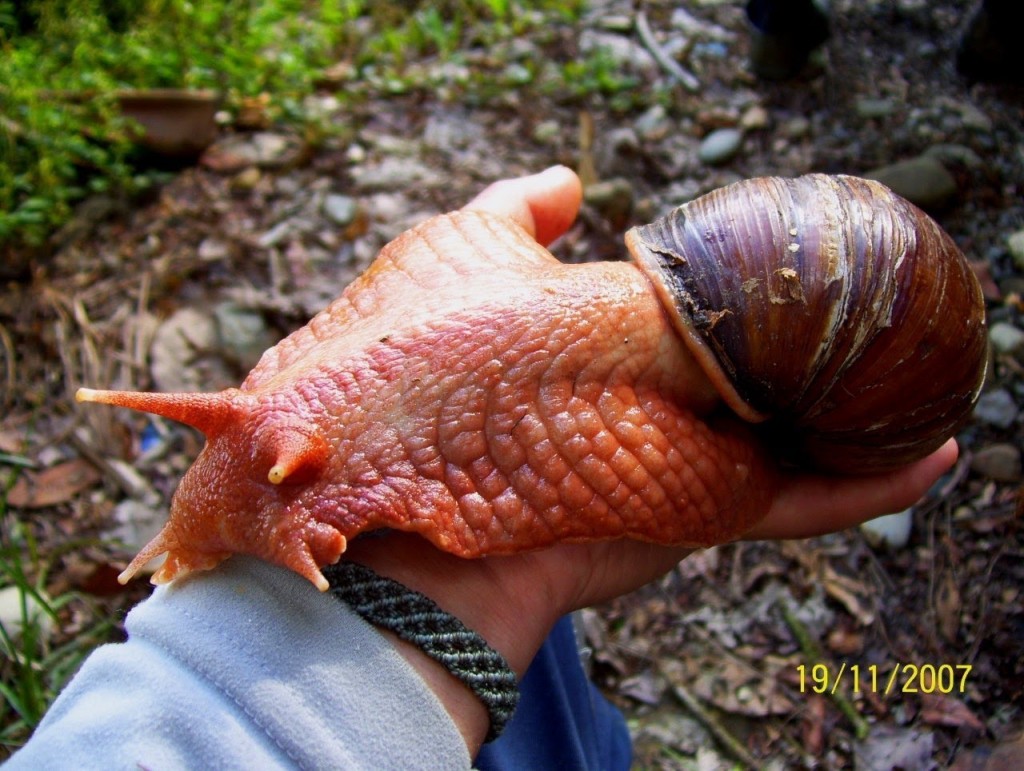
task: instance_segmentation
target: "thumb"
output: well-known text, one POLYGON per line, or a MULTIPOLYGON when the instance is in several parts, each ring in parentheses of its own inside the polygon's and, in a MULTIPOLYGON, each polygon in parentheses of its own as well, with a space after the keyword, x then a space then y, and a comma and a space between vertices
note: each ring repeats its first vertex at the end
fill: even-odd
POLYGON ((496 182, 489 186, 467 205, 466 209, 485 211, 510 217, 527 230, 542 245, 547 245, 567 231, 577 215, 582 198, 582 186, 575 172, 564 166, 554 166, 538 174, 496 182))

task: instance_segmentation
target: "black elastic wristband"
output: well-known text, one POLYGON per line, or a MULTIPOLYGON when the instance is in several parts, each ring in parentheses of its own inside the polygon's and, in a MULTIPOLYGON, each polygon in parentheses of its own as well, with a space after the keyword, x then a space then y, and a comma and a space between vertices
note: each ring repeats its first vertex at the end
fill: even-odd
POLYGON ((492 741, 499 736, 514 712, 519 698, 517 679, 504 657, 488 645, 480 635, 466 627, 459 619, 443 610, 428 597, 359 564, 344 561, 322 568, 333 594, 369 623, 393 633, 439 663, 474 692, 487 709, 490 716, 490 727, 485 741, 492 741))

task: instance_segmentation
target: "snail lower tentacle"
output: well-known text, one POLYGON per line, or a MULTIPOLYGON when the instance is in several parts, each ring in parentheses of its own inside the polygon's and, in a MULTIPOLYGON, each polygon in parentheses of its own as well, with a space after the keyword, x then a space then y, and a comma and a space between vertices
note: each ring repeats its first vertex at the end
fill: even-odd
POLYGON ((760 422, 791 448, 791 458, 824 468, 863 472, 900 465, 937 447, 968 413, 984 373, 984 309, 977 283, 950 239, 931 220, 881 186, 853 178, 812 176, 794 180, 752 180, 705 196, 626 236, 636 263, 561 264, 509 219, 466 210, 433 218, 386 245, 372 267, 322 313, 266 353, 241 387, 218 394, 131 394, 82 390, 78 398, 156 412, 202 429, 208 443, 175 492, 168 524, 122 575, 126 581, 152 555, 169 554, 158 581, 210 567, 234 552, 245 552, 287 566, 323 588, 320 567, 340 558, 348 540, 369 529, 390 528, 417 532, 441 548, 465 557, 522 551, 556 543, 627 537, 674 544, 707 545, 737 538, 766 513, 778 480, 774 454, 746 423, 760 422))

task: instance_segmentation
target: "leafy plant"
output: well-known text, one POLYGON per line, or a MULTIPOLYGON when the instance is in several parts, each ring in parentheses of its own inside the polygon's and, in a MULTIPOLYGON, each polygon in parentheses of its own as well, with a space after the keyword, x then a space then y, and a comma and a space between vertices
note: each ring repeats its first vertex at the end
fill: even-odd
MULTIPOLYGON (((16 594, 17 614, 5 624, 0 620, 0 694, 3 700, 0 710, 0 744, 9 749, 19 746, 37 725, 57 694, 77 669, 83 659, 94 647, 108 638, 113 626, 111 622, 95 615, 85 629, 56 647, 50 644, 50 628, 60 625, 62 613, 73 603, 81 603, 81 598, 70 592, 51 599, 45 591, 48 574, 48 563, 40 553, 36 540, 28 528, 8 514, 6 502, 7 494, 17 475, 11 472, 0 488, 0 519, 3 523, 3 540, 0 546, 0 585, 16 594)), ((20 463, 16 456, 5 455, 4 460, 14 470, 20 463)))
MULTIPOLYGON (((324 70, 342 60, 352 62, 358 81, 338 95, 346 99, 403 93, 411 89, 455 85, 450 94, 478 102, 513 88, 531 88, 535 82, 535 63, 492 68, 456 80, 411 64, 431 60, 463 62, 470 51, 484 53, 530 34, 543 41, 552 23, 575 23, 583 9, 583 0, 444 0, 440 3, 349 0, 0 0, 0 247, 39 247, 70 215, 74 204, 90 193, 131 194, 153 181, 132 168, 131 128, 119 114, 113 94, 121 88, 188 87, 217 89, 229 111, 250 97, 270 96, 269 117, 299 125, 305 133, 321 134, 329 127, 303 125, 318 120, 301 106, 324 70)), ((624 95, 634 83, 618 74, 613 61, 596 56, 581 62, 566 62, 559 86, 577 95, 624 95)))

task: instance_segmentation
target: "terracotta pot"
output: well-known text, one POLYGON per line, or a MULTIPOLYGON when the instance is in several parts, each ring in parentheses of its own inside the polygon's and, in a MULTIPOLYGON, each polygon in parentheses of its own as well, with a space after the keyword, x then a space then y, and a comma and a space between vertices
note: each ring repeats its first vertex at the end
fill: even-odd
POLYGON ((142 146, 162 155, 175 158, 197 157, 212 143, 216 135, 215 115, 220 103, 220 95, 213 91, 180 89, 124 90, 116 95, 123 115, 134 120, 142 126, 144 132, 139 141, 142 146))

